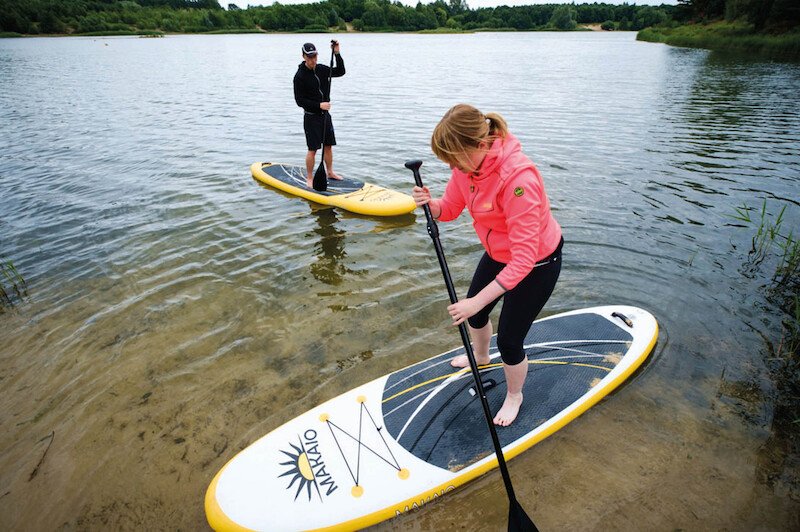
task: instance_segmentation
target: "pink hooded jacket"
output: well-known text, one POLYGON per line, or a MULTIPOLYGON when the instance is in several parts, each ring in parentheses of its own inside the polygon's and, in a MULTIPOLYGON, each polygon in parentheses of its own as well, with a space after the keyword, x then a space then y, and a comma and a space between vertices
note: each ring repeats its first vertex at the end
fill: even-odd
POLYGON ((467 174, 454 167, 442 199, 430 201, 441 208, 440 221, 450 221, 457 218, 466 206, 473 219, 473 226, 482 244, 491 258, 506 265, 496 277, 497 282, 506 290, 511 290, 532 271, 537 261, 544 259, 555 251, 561 239, 561 229, 551 212, 543 181, 537 169, 528 157, 522 153, 520 143, 516 137, 509 133, 506 137, 495 139, 478 172, 467 174))

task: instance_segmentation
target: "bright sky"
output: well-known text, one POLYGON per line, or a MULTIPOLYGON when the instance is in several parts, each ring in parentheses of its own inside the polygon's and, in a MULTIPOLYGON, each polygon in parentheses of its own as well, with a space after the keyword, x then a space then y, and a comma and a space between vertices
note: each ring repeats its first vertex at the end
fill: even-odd
MULTIPOLYGON (((474 9, 482 7, 496 7, 502 5, 514 6, 519 5, 547 4, 560 3, 573 3, 565 0, 467 0, 467 4, 470 8, 474 9)), ((248 0, 219 0, 220 5, 226 8, 229 3, 234 3, 245 9, 249 5, 255 6, 262 5, 272 5, 273 0, 268 1, 248 0)), ((663 4, 676 5, 678 0, 627 0, 627 3, 638 5, 659 5, 663 4)), ((575 4, 592 3, 596 1, 599 3, 620 4, 626 3, 626 0, 598 0, 586 1, 576 0, 575 4)), ((281 4, 297 4, 318 2, 320 0, 281 0, 281 4)), ((415 6, 418 0, 399 0, 404 4, 411 6, 415 6)), ((430 3, 435 0, 423 0, 423 4, 430 3)))

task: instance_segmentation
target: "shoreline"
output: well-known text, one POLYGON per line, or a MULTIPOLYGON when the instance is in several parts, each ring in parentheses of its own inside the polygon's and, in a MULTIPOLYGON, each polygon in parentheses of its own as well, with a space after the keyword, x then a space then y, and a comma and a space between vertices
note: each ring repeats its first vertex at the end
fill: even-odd
POLYGON ((313 31, 270 31, 259 29, 244 29, 216 30, 205 32, 165 32, 149 30, 145 31, 116 31, 77 33, 34 34, 22 34, 11 32, 0 33, 0 38, 41 38, 84 37, 129 37, 156 38, 168 36, 189 35, 225 35, 248 34, 269 34, 281 35, 304 34, 398 34, 443 35, 501 32, 506 33, 527 33, 550 32, 556 33, 587 32, 609 33, 632 32, 636 30, 617 30, 611 31, 603 30, 600 23, 582 24, 571 30, 562 30, 550 28, 519 30, 514 28, 478 28, 470 30, 463 30, 440 28, 433 30, 403 31, 360 31, 349 28, 345 30, 313 31))
POLYGON ((699 48, 722 52, 753 54, 771 58, 796 61, 800 59, 800 30, 776 35, 756 33, 751 25, 739 23, 714 22, 709 24, 691 24, 673 27, 656 27, 646 28, 638 32, 636 37, 637 41, 661 43, 676 47, 699 48))

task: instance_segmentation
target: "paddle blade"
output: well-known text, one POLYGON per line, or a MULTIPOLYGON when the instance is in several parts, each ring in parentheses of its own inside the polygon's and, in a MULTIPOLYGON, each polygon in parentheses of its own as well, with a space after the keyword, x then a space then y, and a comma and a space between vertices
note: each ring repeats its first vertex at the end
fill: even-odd
POLYGON ((518 502, 514 501, 510 506, 508 526, 508 532, 538 532, 538 529, 519 504, 518 502))
POLYGON ((326 191, 328 183, 324 166, 324 162, 321 161, 313 177, 313 186, 314 190, 319 191, 326 191))

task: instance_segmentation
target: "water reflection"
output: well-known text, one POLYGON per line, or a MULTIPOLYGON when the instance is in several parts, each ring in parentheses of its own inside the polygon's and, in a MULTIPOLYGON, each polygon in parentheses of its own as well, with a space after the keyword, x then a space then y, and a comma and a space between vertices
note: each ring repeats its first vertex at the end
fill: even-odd
MULTIPOLYGON (((29 283, 33 300, 4 315, 0 328, 0 477, 0 511, 11 530, 141 528, 143 524, 194 530, 203 529, 202 493, 215 473, 236 450, 321 401, 459 343, 447 319, 441 278, 421 214, 377 219, 320 206, 253 182, 246 165, 265 158, 298 164, 303 138, 291 92, 297 45, 307 39, 294 35, 203 36, 144 39, 37 39, 0 40, 0 248, 29 283), (53 430, 54 442, 36 478, 28 480, 48 444, 53 430)), ((549 312, 622 302, 649 308, 660 320, 662 340, 646 368, 620 392, 512 463, 516 487, 545 529, 796 529, 799 496, 785 487, 797 470, 797 411, 778 399, 800 396, 776 373, 780 319, 765 296, 765 270, 744 267, 753 236, 729 217, 742 203, 759 208, 763 197, 800 206, 797 146, 800 142, 800 65, 768 63, 637 42, 626 32, 580 34, 346 35, 354 75, 341 78, 338 104, 342 141, 337 160, 354 176, 407 192, 411 184, 402 163, 409 156, 424 158, 432 189, 442 193, 448 170, 430 155, 429 132, 445 110, 460 100, 503 113, 541 170, 571 250, 549 312), (398 51, 420 73, 397 84, 391 60, 398 51), (445 57, 464 57, 463 77, 440 76, 445 57), (523 50, 536 60, 516 69, 519 55, 495 54, 494 50, 523 50)), ((385 525, 385 529, 485 528, 504 519, 503 491, 492 473, 444 501, 385 525)), ((442 239, 457 286, 465 288, 481 250, 466 214, 447 227, 442 239)))
POLYGON ((335 286, 341 284, 344 276, 353 272, 343 262, 347 255, 345 249, 345 231, 337 227, 338 218, 334 208, 316 208, 312 206, 311 213, 316 222, 316 226, 313 231, 317 234, 319 238, 314 247, 316 259, 310 266, 310 270, 315 279, 323 283, 335 286))

